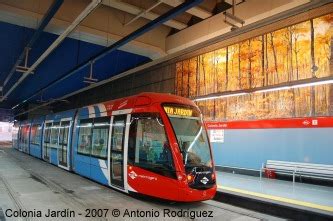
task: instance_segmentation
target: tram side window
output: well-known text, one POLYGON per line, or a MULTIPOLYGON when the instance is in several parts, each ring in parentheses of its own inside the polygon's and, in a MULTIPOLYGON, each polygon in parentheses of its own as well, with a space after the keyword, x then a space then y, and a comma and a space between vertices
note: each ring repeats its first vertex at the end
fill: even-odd
POLYGON ((23 131, 24 131, 23 138, 23 142, 25 145, 28 144, 29 140, 29 126, 24 126, 23 131))
POLYGON ((76 151, 80 154, 86 155, 90 155, 91 151, 92 139, 92 135, 93 119, 83 119, 85 120, 81 120, 79 126, 79 136, 78 151, 76 151))
POLYGON ((35 144, 40 144, 41 137, 42 133, 42 125, 40 124, 38 124, 37 127, 36 135, 34 141, 35 144))
POLYGON ((55 147, 55 149, 58 145, 59 129, 59 127, 60 123, 53 123, 53 126, 51 128, 51 139, 50 142, 51 140, 50 144, 53 146, 51 147, 55 147))
POLYGON ((38 145, 40 144, 41 134, 41 130, 42 126, 40 124, 36 124, 32 126, 31 131, 31 143, 34 144, 38 145))
POLYGON ((67 146, 68 142, 68 135, 69 131, 70 123, 69 121, 65 121, 61 122, 59 137, 59 143, 60 145, 64 145, 67 146))
POLYGON ((99 158, 106 159, 107 157, 108 138, 109 134, 110 121, 110 117, 103 117, 99 118, 95 118, 94 121, 92 136, 92 156, 99 158))
POLYGON ((22 145, 24 145, 25 139, 25 134, 26 126, 22 126, 21 135, 21 141, 22 145))
POLYGON ((170 177, 175 178, 176 176, 173 163, 172 154, 170 148, 169 143, 167 139, 165 129, 161 119, 157 114, 142 114, 140 115, 133 115, 131 121, 130 132, 129 136, 128 157, 129 163, 162 175, 170 177))
POLYGON ((21 143, 22 141, 22 127, 19 127, 18 138, 18 142, 21 143))
POLYGON ((45 125, 44 138, 44 143, 50 143, 50 134, 52 123, 48 123, 45 125))
POLYGON ((112 128, 113 128, 111 142, 111 149, 117 151, 121 151, 123 150, 124 134, 126 123, 126 119, 121 117, 120 118, 116 117, 118 118, 114 120, 112 128))
POLYGON ((30 143, 34 144, 34 140, 36 135, 37 130, 37 126, 36 125, 32 125, 31 129, 30 142, 30 143))

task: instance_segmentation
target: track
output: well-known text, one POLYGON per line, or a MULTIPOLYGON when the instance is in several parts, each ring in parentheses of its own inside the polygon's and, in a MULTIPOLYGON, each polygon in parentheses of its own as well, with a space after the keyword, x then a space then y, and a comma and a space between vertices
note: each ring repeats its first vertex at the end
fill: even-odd
MULTIPOLYGON (((25 208, 20 200, 13 189, 10 186, 6 179, 2 174, 0 171, 0 186, 3 186, 4 188, 4 189, 11 200, 13 204, 17 210, 25 210, 25 208)), ((0 221, 5 220, 6 220, 3 209, 0 206, 0 221)), ((6 152, 2 150, 0 150, 0 156, 3 157, 6 155, 6 152)), ((22 220, 30 221, 29 220, 31 219, 27 218, 22 218, 22 220)))

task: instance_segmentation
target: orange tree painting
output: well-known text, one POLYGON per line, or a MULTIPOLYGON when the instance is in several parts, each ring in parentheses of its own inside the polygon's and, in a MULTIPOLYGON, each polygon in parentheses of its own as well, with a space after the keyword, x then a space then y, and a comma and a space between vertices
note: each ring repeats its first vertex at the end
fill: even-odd
MULTIPOLYGON (((332 54, 333 42, 333 13, 316 18, 250 39, 176 63, 176 94, 187 97, 193 98, 214 93, 255 88, 306 79, 326 77, 333 74, 333 58, 332 54)), ((271 118, 281 118, 315 116, 326 116, 333 115, 333 86, 331 84, 262 93, 254 93, 236 97, 223 98, 196 102, 205 115, 206 120, 245 120, 271 118)))

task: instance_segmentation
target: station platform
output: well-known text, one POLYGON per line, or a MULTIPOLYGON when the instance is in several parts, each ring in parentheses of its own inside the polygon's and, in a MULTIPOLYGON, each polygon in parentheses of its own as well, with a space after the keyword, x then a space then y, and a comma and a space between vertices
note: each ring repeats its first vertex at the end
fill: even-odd
POLYGON ((175 203, 165 202, 154 199, 130 196, 94 182, 78 175, 71 173, 25 154, 11 148, 0 148, 0 221, 9 220, 191 220, 190 217, 183 216, 179 217, 173 217, 163 216, 164 210, 179 211, 212 211, 212 217, 206 218, 196 217, 196 220, 233 220, 237 221, 246 220, 284 220, 280 218, 249 210, 219 202, 212 200, 203 202, 189 203, 175 203), (24 218, 20 217, 11 217, 5 216, 9 209, 13 210, 8 214, 13 216, 13 211, 32 211, 36 213, 42 210, 43 217, 24 218), (66 217, 46 218, 49 209, 60 211, 66 210, 75 212, 75 217, 66 217), (133 217, 123 216, 126 209, 130 211, 148 211, 159 212, 159 216, 149 217, 148 213, 143 217, 133 217), (102 218, 92 217, 85 217, 87 209, 108 209, 108 215, 102 218), (120 215, 114 213, 119 209, 120 215))
POLYGON ((239 197, 251 199, 252 202, 257 201, 265 204, 281 206, 285 208, 289 208, 290 210, 307 212, 328 218, 333 218, 333 187, 323 186, 296 182, 294 183, 290 181, 263 178, 252 176, 217 171, 217 177, 218 191, 221 193, 233 195, 239 197))

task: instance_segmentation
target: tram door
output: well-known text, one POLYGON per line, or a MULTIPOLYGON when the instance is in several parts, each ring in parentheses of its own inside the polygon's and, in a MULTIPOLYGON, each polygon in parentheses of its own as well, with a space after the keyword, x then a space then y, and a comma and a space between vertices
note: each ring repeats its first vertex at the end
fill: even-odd
POLYGON ((117 115, 113 117, 112 128, 111 142, 110 149, 110 175, 111 185, 118 186, 116 187, 124 188, 124 152, 125 140, 126 122, 127 116, 126 114, 124 115, 117 115))
POLYGON ((51 131, 52 123, 46 123, 45 125, 43 141, 43 146, 42 150, 43 154, 43 159, 46 161, 50 161, 50 141, 51 131))
POLYGON ((68 151, 69 137, 70 125, 70 121, 62 121, 60 125, 59 138, 58 155, 59 165, 67 168, 68 166, 68 151))

